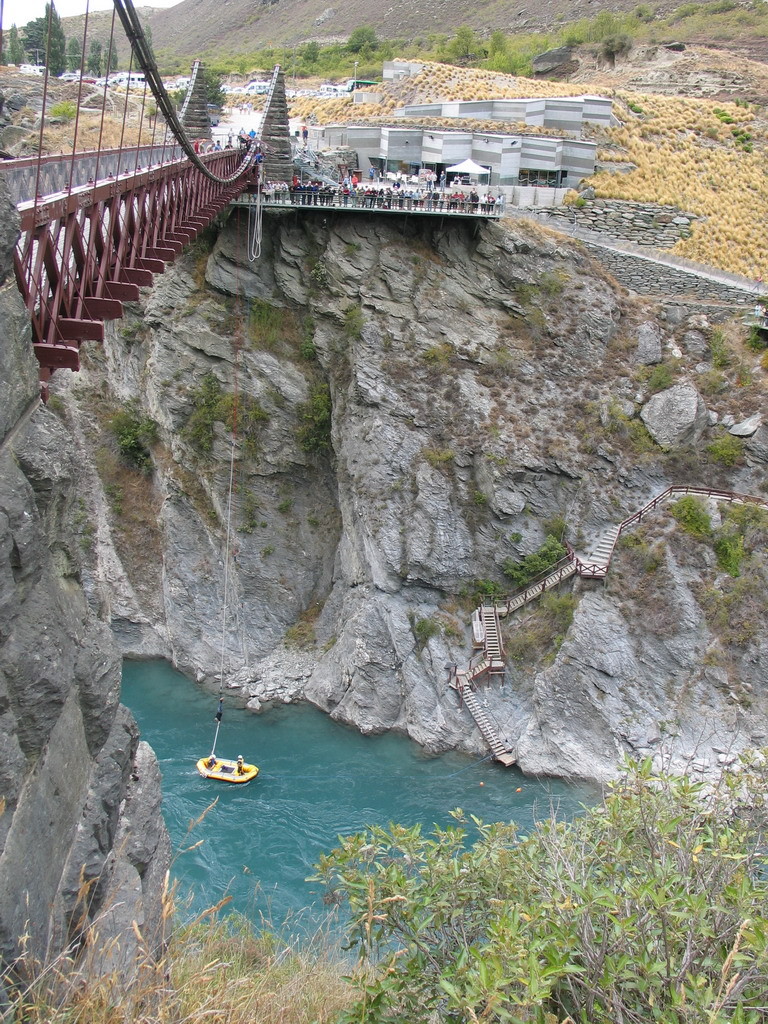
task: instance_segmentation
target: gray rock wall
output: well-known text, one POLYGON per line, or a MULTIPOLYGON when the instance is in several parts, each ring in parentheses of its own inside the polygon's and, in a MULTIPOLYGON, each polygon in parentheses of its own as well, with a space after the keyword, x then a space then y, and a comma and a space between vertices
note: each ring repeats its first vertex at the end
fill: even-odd
POLYGON ((162 887, 169 860, 169 844, 160 813, 159 777, 153 753, 141 742, 131 715, 119 705, 121 658, 108 626, 90 613, 81 584, 81 551, 73 530, 82 488, 71 436, 56 416, 41 405, 29 325, 9 270, 8 249, 15 240, 15 211, 3 194, 0 221, 6 233, 0 239, 0 396, 0 628, 0 793, 5 809, 0 818, 0 956, 7 967, 23 952, 20 974, 64 950, 97 915, 103 940, 115 939, 126 964, 137 947, 131 921, 136 921, 152 948, 160 936, 162 887), (83 882, 91 884, 85 906, 78 896, 83 882), (119 922, 113 913, 118 901, 122 908, 119 922))
MULTIPOLYGON (((110 393, 116 407, 135 397, 160 426, 153 478, 145 483, 158 502, 162 555, 157 614, 139 593, 130 550, 98 522, 97 564, 91 570, 93 605, 120 610, 113 618, 125 650, 169 655, 196 679, 218 688, 230 437, 222 417, 215 423, 210 454, 200 455, 190 439, 191 416, 205 378, 258 403, 267 416, 250 451, 237 444, 234 534, 237 549, 225 640, 225 682, 254 712, 274 702, 308 699, 339 720, 367 732, 396 728, 434 752, 455 747, 485 754, 484 742, 448 687, 446 665, 466 662, 471 646, 468 625, 476 581, 508 587, 501 565, 537 549, 553 516, 564 516, 577 546, 585 546, 671 482, 716 483, 749 493, 760 486, 765 447, 755 443, 731 471, 707 462, 706 449, 725 413, 744 420, 760 394, 745 387, 717 392, 686 449, 655 447, 637 415, 652 396, 644 383, 657 361, 673 359, 678 383, 694 387, 708 369, 708 322, 661 322, 653 308, 625 298, 583 248, 522 221, 483 225, 355 217, 300 218, 292 212, 265 216, 263 256, 252 265, 245 256, 244 225, 235 214, 206 261, 207 288, 200 289, 200 253, 187 256, 163 276, 142 308, 110 335, 103 351, 91 349, 88 368, 78 376, 54 378, 58 393, 85 425, 95 396, 110 393), (308 451, 299 443, 316 387, 328 386, 331 402, 329 445, 308 451), (236 293, 252 304, 239 335, 236 293)), ((624 753, 662 755, 686 767, 706 695, 709 724, 700 757, 711 766, 719 756, 714 747, 749 745, 765 735, 766 703, 760 692, 747 712, 710 683, 701 665, 717 640, 694 594, 705 569, 678 571, 671 597, 660 592, 653 605, 680 627, 665 637, 642 628, 647 609, 576 584, 574 621, 561 646, 510 663, 505 684, 483 691, 491 717, 526 771, 606 778, 624 753), (676 612, 681 604, 691 611, 683 623, 676 612)), ((766 650, 753 647, 718 653, 752 680, 765 668, 766 650)), ((528 614, 506 634, 532 629, 528 614)))

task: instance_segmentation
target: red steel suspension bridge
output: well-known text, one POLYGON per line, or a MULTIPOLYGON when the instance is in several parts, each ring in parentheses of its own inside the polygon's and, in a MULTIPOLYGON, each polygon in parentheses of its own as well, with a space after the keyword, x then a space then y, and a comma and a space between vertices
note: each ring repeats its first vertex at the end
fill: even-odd
MULTIPOLYGON (((124 145, 125 115, 119 147, 102 148, 107 85, 102 106, 98 149, 84 153, 77 150, 80 95, 71 155, 42 155, 48 84, 47 71, 43 91, 39 155, 34 158, 6 161, 1 165, 19 209, 21 233, 14 259, 16 281, 29 314, 44 398, 51 373, 60 368, 78 369, 81 342, 104 340, 104 322, 123 316, 123 302, 138 300, 140 287, 150 285, 155 274, 161 273, 228 203, 254 182, 253 153, 230 150, 199 154, 164 87, 131 0, 114 0, 114 7, 132 47, 131 68, 138 64, 145 78, 140 117, 139 140, 148 92, 152 95, 162 118, 155 116, 151 145, 124 145)), ((279 67, 275 68, 267 106, 284 87, 279 67)), ((188 95, 192 95, 201 65, 196 61, 188 95)), ((116 19, 113 14, 109 53, 113 46, 116 19)), ((286 118, 284 137, 289 148, 286 118)))

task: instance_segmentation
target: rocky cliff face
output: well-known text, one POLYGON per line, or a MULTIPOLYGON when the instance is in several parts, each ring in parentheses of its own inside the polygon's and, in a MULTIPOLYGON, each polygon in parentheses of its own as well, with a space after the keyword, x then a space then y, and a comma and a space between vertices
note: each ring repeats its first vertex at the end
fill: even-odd
POLYGON ((81 552, 73 527, 81 513, 82 483, 70 435, 57 417, 42 407, 28 321, 12 276, 11 253, 16 240, 15 210, 0 184, 0 320, 0 552, 0 733, 3 755, 0 765, 0 956, 5 967, 23 955, 16 968, 20 973, 82 939, 86 925, 97 919, 102 941, 116 940, 100 966, 130 961, 138 951, 132 921, 138 924, 150 948, 158 940, 165 873, 169 862, 169 845, 160 813, 159 773, 152 751, 140 741, 132 716, 119 705, 120 655, 108 626, 89 611, 80 579, 81 552))
MULTIPOLYGON (((448 685, 447 665, 467 662, 471 647, 467 624, 476 596, 511 590, 502 568, 536 550, 562 519, 580 550, 671 482, 726 486, 756 494, 765 483, 766 427, 738 441, 723 428, 759 410, 764 377, 756 357, 700 320, 674 323, 618 287, 578 245, 526 221, 500 225, 316 213, 265 216, 264 253, 254 264, 245 259, 246 224, 234 215, 208 251, 199 245, 160 279, 143 307, 121 323, 79 376, 56 375, 55 388, 87 459, 98 465, 106 489, 88 489, 95 541, 87 591, 129 655, 165 655, 202 681, 216 682, 223 634, 226 681, 254 711, 269 701, 307 699, 361 731, 400 729, 433 752, 454 747, 484 754, 484 743, 448 685), (133 419, 158 424, 151 473, 120 471, 104 428, 130 399, 133 419), (235 391, 238 395, 232 523, 235 549, 224 616, 225 522, 235 391)), ((741 601, 715 555, 713 532, 691 553, 673 519, 661 515, 634 546, 620 552, 609 585, 578 582, 561 599, 504 626, 511 657, 504 685, 483 689, 487 710, 527 771, 598 778, 610 777, 624 752, 710 769, 764 736, 766 646, 758 632, 736 638, 721 627, 724 603, 741 601)), ((742 535, 743 573, 762 580, 760 528, 742 535)))

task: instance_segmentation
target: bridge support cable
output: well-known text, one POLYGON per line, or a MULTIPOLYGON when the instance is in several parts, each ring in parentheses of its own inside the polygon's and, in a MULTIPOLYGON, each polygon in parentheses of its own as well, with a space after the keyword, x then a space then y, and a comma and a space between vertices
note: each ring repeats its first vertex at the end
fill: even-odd
POLYGON ((249 167, 251 160, 250 147, 246 152, 235 172, 227 177, 222 177, 213 173, 199 157, 189 139, 179 118, 174 106, 163 85, 151 47, 144 33, 132 0, 113 0, 116 9, 137 61, 144 73, 146 81, 172 133, 193 165, 206 177, 221 184, 231 184, 244 176, 249 167))

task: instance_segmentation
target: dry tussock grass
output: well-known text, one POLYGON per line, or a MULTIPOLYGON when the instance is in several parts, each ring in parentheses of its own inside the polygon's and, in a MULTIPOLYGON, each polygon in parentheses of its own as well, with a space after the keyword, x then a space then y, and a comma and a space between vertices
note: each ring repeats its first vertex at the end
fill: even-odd
MULTIPOLYGON (((26 985, 11 987, 12 1009, 25 1024, 153 1024, 291 1024, 329 1024, 352 1002, 352 992, 342 977, 349 968, 326 935, 305 947, 270 933, 256 933, 246 920, 235 917, 227 919, 200 920, 177 931, 164 954, 156 961, 144 949, 137 977, 118 971, 101 974, 97 959, 75 962, 63 955, 51 965, 34 967, 35 980, 26 985)), ((134 934, 142 940, 137 926, 134 934)))
MULTIPOLYGON (((383 96, 380 104, 353 104, 351 97, 332 99, 320 99, 313 97, 301 97, 292 104, 292 115, 305 119, 314 115, 319 123, 342 123, 367 117, 374 118, 407 104, 460 100, 503 98, 523 98, 583 94, 584 88, 580 86, 521 78, 476 68, 461 68, 429 61, 418 75, 396 82, 384 82, 375 89, 383 96)), ((498 131, 499 122, 491 122, 498 131)), ((494 130, 486 127, 478 130, 494 130)))
POLYGON ((750 277, 768 275, 768 239, 764 230, 768 219, 768 194, 765 165, 765 130, 752 109, 710 100, 620 92, 617 97, 623 107, 624 124, 607 132, 612 149, 603 151, 609 159, 630 161, 637 166, 627 174, 597 173, 591 180, 599 197, 675 205, 704 219, 693 225, 691 238, 679 241, 673 251, 696 261, 750 277), (752 135, 753 153, 739 146, 732 133, 743 128, 752 135), (631 103, 643 109, 642 115, 633 115, 625 104, 631 103), (734 121, 725 124, 715 115, 716 108, 734 121))
MULTIPOLYGON (((142 120, 137 109, 130 109, 123 129, 122 112, 116 111, 105 116, 102 129, 100 114, 80 114, 77 131, 77 150, 82 151, 98 148, 100 136, 102 148, 118 148, 122 136, 123 146, 150 145, 153 141, 154 132, 154 144, 162 144, 164 132, 164 121, 158 120, 156 129, 146 112, 142 120), (141 125, 141 132, 139 140, 139 129, 141 125)), ((46 121, 43 138, 42 152, 46 154, 61 153, 71 153, 74 141, 75 121, 56 124, 46 121)))

